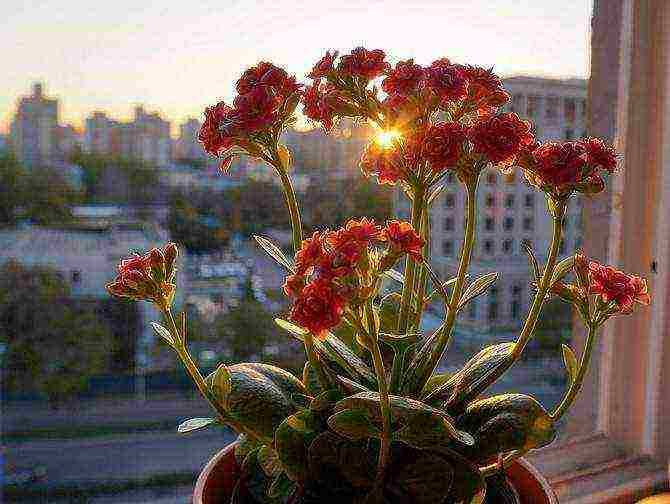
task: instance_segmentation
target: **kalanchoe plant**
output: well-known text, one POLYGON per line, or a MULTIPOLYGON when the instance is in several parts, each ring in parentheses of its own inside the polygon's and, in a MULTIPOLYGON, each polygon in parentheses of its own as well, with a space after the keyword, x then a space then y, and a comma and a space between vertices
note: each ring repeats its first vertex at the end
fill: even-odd
POLYGON ((460 503, 481 502, 515 502, 503 469, 526 452, 549 444, 555 437, 558 423, 573 403, 587 370, 599 328, 611 317, 632 312, 636 304, 650 303, 645 281, 577 254, 558 260, 566 208, 573 194, 598 194, 617 165, 615 151, 599 139, 536 143, 530 123, 499 109, 509 98, 499 78, 490 70, 438 59, 426 68, 409 59, 390 66, 383 51, 358 48, 344 56, 329 51, 310 71, 311 84, 302 87, 282 69, 264 61, 244 72, 232 107, 222 102, 206 110, 200 138, 207 152, 222 157, 227 170, 232 156, 243 155, 266 161, 282 180, 293 231, 294 258, 290 258, 263 236, 255 239, 287 272, 284 290, 293 305, 277 325, 303 344, 308 358, 301 378, 265 363, 221 364, 210 376, 202 377, 187 348, 185 315, 177 323, 172 313, 176 248, 173 244, 121 262, 118 278, 107 287, 113 295, 153 302, 163 313, 167 327, 153 322, 154 329, 175 351, 214 412, 213 418, 188 420, 178 428, 181 433, 217 424, 228 424, 240 434, 234 451, 242 473, 231 502, 329 502, 460 503), (462 308, 495 284, 497 272, 470 280, 467 275, 475 239, 478 181, 484 170, 521 171, 530 184, 545 194, 554 233, 543 265, 528 246, 535 294, 517 339, 484 348, 453 375, 436 374, 462 308), (375 176, 381 184, 398 185, 412 203, 411 222, 391 221, 381 225, 365 218, 349 220, 341 229, 319 231, 303 240, 298 203, 290 181, 290 153, 279 141, 282 131, 293 122, 299 100, 307 117, 330 131, 343 116, 370 123, 380 131, 362 153, 360 167, 366 176, 375 176), (575 307, 589 333, 579 361, 569 346, 562 347, 569 381, 565 396, 552 413, 531 396, 515 393, 487 396, 487 389, 519 360, 534 331, 543 305, 553 295, 575 307), (456 278, 442 279, 431 269, 429 214, 447 173, 457 176, 466 196, 465 230, 456 278), (446 311, 442 323, 432 334, 421 334, 421 317, 427 305, 438 298, 446 311), (404 260, 404 275, 394 269, 404 260), (382 290, 390 282, 398 289, 382 290))

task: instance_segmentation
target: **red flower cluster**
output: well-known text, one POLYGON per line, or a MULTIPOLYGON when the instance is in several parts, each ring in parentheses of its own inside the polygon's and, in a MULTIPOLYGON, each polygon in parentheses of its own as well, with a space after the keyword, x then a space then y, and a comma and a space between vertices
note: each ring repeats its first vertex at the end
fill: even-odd
POLYGON ((311 238, 304 240, 295 257, 296 272, 286 278, 283 288, 286 295, 294 300, 290 316, 292 320, 304 327, 321 339, 325 338, 327 330, 338 325, 346 305, 361 293, 355 269, 369 267, 367 262, 362 262, 368 255, 368 247, 389 240, 389 263, 396 260, 403 254, 409 254, 416 258, 420 257, 423 242, 408 222, 391 221, 385 229, 377 225, 373 221, 364 218, 360 220, 350 220, 343 228, 325 233, 315 233, 311 238))
POLYGON ((388 223, 384 233, 384 238, 389 242, 392 253, 399 255, 407 254, 417 261, 421 259, 422 254, 421 250, 424 244, 424 241, 409 222, 394 220, 388 223))
POLYGON ((635 302, 645 305, 650 304, 650 298, 645 280, 638 276, 632 275, 628 275, 610 266, 605 266, 595 261, 591 260, 588 264, 589 286, 589 291, 599 295, 606 304, 614 300, 616 305, 617 313, 627 314, 631 312, 635 302))
POLYGON ((233 155, 226 155, 226 151, 234 147, 239 147, 247 151, 253 151, 256 140, 254 134, 288 118, 294 110, 301 86, 282 69, 267 62, 261 62, 255 67, 248 69, 237 82, 236 87, 239 94, 235 99, 232 107, 222 102, 205 110, 205 121, 199 132, 198 137, 206 152, 214 156, 224 156, 221 168, 226 171, 232 160, 233 155))
POLYGON ((463 145, 467 139, 467 133, 465 129, 461 124, 454 122, 443 122, 430 127, 426 135, 425 140, 424 151, 425 157, 434 172, 438 172, 448 168, 454 167, 460 156, 463 145))
POLYGON ((328 77, 334 70, 334 62, 338 55, 338 51, 327 51, 320 61, 315 64, 310 74, 307 76, 312 79, 319 79, 328 77))
POLYGON ((374 140, 367 145, 365 150, 362 155, 359 165, 364 175, 368 177, 372 176, 376 176, 380 184, 385 184, 394 185, 406 175, 406 169, 403 163, 403 159, 398 150, 393 146, 386 149, 374 140))
POLYGON ((469 135, 474 151, 484 155, 491 162, 495 164, 512 164, 523 146, 532 144, 534 140, 531 130, 531 124, 527 121, 523 121, 514 113, 503 113, 505 114, 494 115, 477 122, 471 129, 469 135))
POLYGON ((491 113, 497 108, 503 105, 509 101, 509 95, 505 90, 499 77, 493 73, 491 68, 489 70, 479 67, 467 65, 462 67, 468 82, 468 101, 471 102, 471 109, 476 109, 479 115, 485 115, 491 113))
MULTIPOLYGON (((386 56, 385 52, 379 49, 373 50, 368 50, 362 47, 357 47, 350 54, 342 56, 337 69, 340 74, 347 76, 359 77, 367 80, 371 80, 383 74, 389 70, 390 66, 385 60, 386 56)), ((323 59, 320 63, 324 63, 323 59)))
POLYGON ((442 58, 435 61, 426 70, 426 78, 425 87, 437 95, 442 103, 464 99, 466 96, 468 83, 466 74, 463 68, 459 65, 452 64, 447 58, 442 58))
POLYGON ((382 82, 382 87, 383 91, 392 96, 408 96, 418 91, 426 73, 424 69, 419 65, 415 64, 413 59, 399 62, 394 69, 390 71, 382 82))
POLYGON ((560 142, 547 142, 543 144, 530 146, 528 150, 522 157, 520 164, 525 171, 527 179, 534 185, 545 190, 575 190, 586 193, 596 193, 604 190, 604 182, 598 170, 602 170, 612 173, 616 167, 616 153, 612 147, 605 144, 601 139, 589 138, 584 140, 560 142))
POLYGON ((115 280, 106 286, 107 290, 114 296, 155 302, 161 306, 165 306, 171 303, 175 288, 173 283, 175 272, 175 263, 178 253, 177 246, 173 243, 169 243, 161 250, 155 248, 143 256, 138 255, 122 260, 118 268, 118 274, 115 280))
POLYGON ((312 85, 307 88, 303 96, 303 112, 309 119, 321 123, 326 132, 330 131, 334 124, 334 120, 337 115, 343 115, 347 113, 348 105, 342 96, 334 89, 332 85, 315 81, 312 85))

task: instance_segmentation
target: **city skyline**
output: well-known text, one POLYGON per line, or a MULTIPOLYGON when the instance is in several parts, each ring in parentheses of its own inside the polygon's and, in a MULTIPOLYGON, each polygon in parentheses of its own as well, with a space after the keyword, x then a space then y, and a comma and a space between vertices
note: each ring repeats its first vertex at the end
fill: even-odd
POLYGON ((276 62, 301 78, 328 47, 347 51, 360 44, 387 49, 393 61, 414 56, 419 63, 427 63, 441 56, 486 66, 497 62, 496 71, 503 76, 518 74, 558 77, 583 77, 587 76, 591 0, 566 1, 559 11, 552 11, 550 0, 519 1, 511 8, 507 3, 481 0, 463 1, 426 1, 419 3, 371 2, 364 8, 348 1, 333 5, 296 2, 256 2, 243 8, 235 1, 224 7, 216 4, 134 4, 128 0, 86 9, 78 0, 53 5, 55 0, 46 0, 28 5, 0 6, 2 33, 15 49, 3 63, 6 74, 0 99, 0 132, 6 133, 19 96, 27 95, 32 81, 44 82, 46 95, 61 99, 61 121, 82 129, 85 118, 95 110, 103 110, 118 120, 128 120, 139 103, 177 125, 190 117, 201 118, 204 107, 220 99, 231 99, 235 80, 245 68, 264 58, 276 62), (376 17, 383 11, 382 24, 376 17))

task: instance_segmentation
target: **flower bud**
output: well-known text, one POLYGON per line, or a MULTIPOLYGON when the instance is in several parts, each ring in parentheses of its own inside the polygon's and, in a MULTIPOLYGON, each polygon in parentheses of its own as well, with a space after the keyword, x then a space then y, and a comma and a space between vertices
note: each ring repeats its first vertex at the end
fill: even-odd
POLYGON ((165 258, 161 250, 155 248, 150 251, 148 255, 149 259, 149 263, 153 279, 159 282, 165 281, 165 258))
POLYGON ((588 260, 584 254, 581 251, 576 253, 574 257, 573 270, 576 277, 579 285, 582 289, 586 289, 588 293, 588 260))
POLYGON ((174 278, 176 257, 178 257, 178 246, 174 243, 171 242, 165 245, 163 254, 165 259, 165 280, 168 282, 172 282, 174 278))

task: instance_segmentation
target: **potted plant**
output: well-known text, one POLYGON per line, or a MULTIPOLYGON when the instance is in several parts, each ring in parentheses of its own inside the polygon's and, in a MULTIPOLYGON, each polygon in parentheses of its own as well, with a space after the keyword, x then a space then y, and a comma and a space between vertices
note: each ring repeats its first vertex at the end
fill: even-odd
POLYGON ((600 327, 611 317, 631 312, 637 303, 650 303, 645 280, 602 265, 578 253, 558 261, 565 211, 573 194, 598 194, 617 165, 615 151, 597 138, 538 144, 529 122, 499 110, 509 99, 499 78, 489 70, 439 59, 426 68, 408 60, 391 67, 383 51, 355 48, 350 54, 326 53, 309 75, 313 82, 304 87, 282 69, 264 61, 244 72, 236 86, 238 94, 231 107, 223 102, 207 109, 199 138, 208 153, 221 157, 224 173, 235 156, 248 156, 268 163, 282 182, 292 227, 294 254, 292 258, 264 237, 256 236, 257 243, 286 270, 285 292, 292 303, 289 313, 275 321, 281 329, 304 345, 307 360, 301 378, 273 366, 259 363, 223 364, 205 378, 188 352, 186 317, 172 315, 177 247, 173 244, 121 261, 117 279, 107 286, 112 295, 155 303, 164 316, 164 324, 151 323, 157 334, 172 347, 215 414, 210 418, 196 418, 179 425, 180 432, 227 424, 240 434, 235 444, 223 449, 207 466, 196 485, 195 502, 376 503, 556 502, 542 477, 520 457, 555 440, 557 423, 571 406, 581 386, 600 327), (485 347, 453 375, 436 372, 447 349, 460 311, 495 283, 497 272, 469 280, 467 273, 475 240, 478 180, 491 169, 518 172, 545 197, 554 232, 543 265, 528 246, 535 295, 517 339, 485 347), (376 178, 380 184, 398 185, 411 203, 411 222, 393 220, 381 225, 365 218, 349 220, 343 227, 303 237, 298 203, 291 184, 291 153, 280 142, 280 134, 296 120, 295 109, 300 101, 305 115, 329 132, 338 118, 347 117, 372 124, 378 132, 363 152, 360 166, 365 175, 376 178), (575 307, 589 333, 579 361, 570 347, 563 345, 563 356, 569 380, 564 398, 551 413, 532 397, 517 393, 486 396, 487 389, 518 361, 531 338, 545 300, 553 295, 575 307), (447 174, 455 175, 466 197, 464 235, 456 277, 444 280, 433 270, 430 254, 430 212, 447 174), (445 309, 442 323, 432 334, 421 334, 422 313, 435 299, 445 309))

